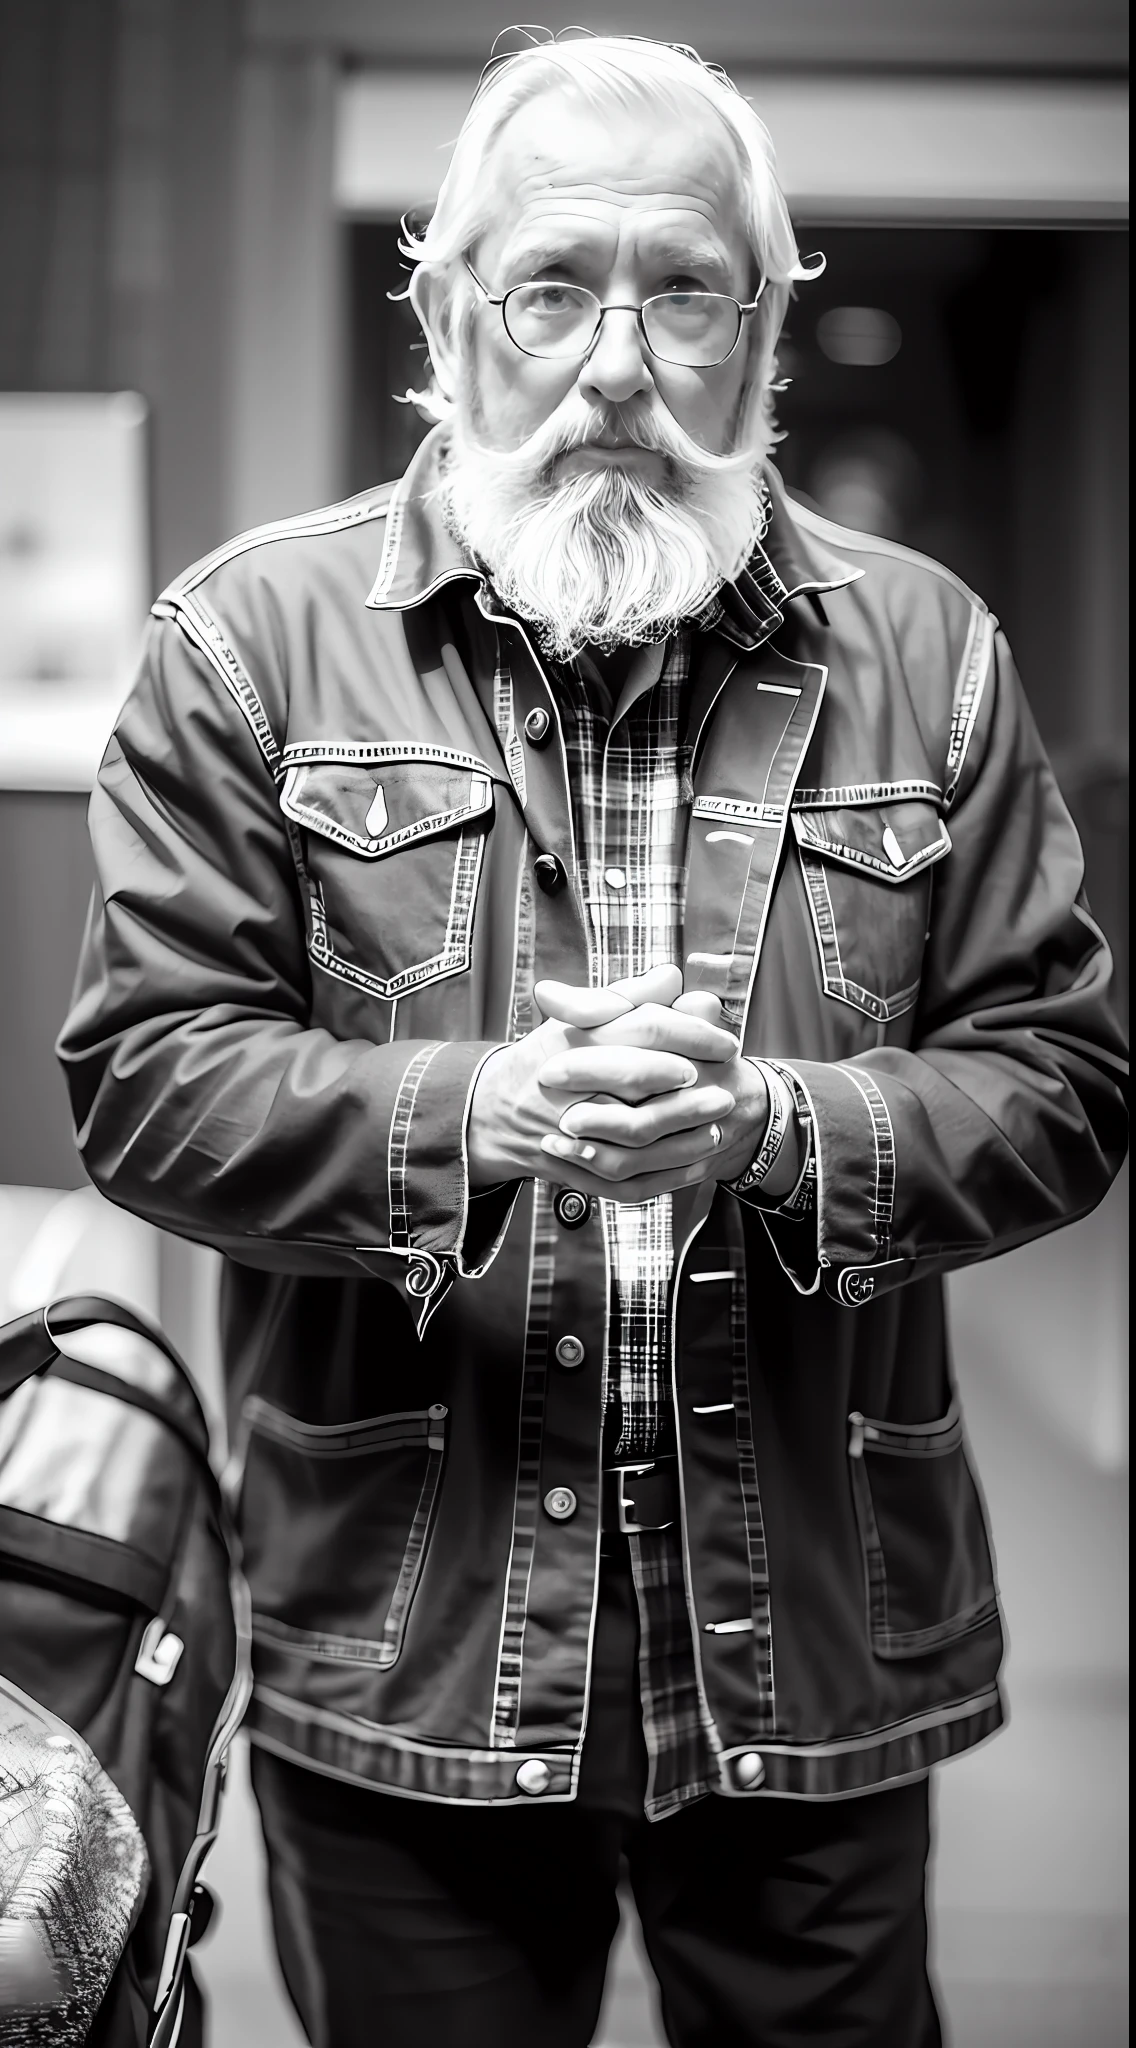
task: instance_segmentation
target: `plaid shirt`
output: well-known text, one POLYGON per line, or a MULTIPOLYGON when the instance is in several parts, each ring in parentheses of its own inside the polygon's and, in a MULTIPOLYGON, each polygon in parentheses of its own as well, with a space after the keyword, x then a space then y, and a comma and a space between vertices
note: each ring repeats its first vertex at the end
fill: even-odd
MULTIPOLYGON (((691 636, 685 634, 637 653, 619 705, 612 705, 598 679, 569 668, 553 676, 564 735, 580 874, 591 945, 592 984, 598 986, 682 960, 682 922, 689 779, 684 732, 691 636)), ((644 1461, 674 1448, 666 1365, 667 1292, 673 1260, 670 1196, 635 1205, 600 1203, 613 1285, 606 1407, 607 1463, 644 1461)))
MULTIPOLYGON (((591 945, 592 984, 598 986, 666 964, 681 965, 686 840, 690 811, 688 724, 691 635, 683 631, 665 644, 639 651, 615 705, 597 677, 567 667, 551 674, 564 734, 580 876, 591 945)), ((604 1420, 605 1464, 642 1462, 676 1448, 669 1369, 668 1296, 674 1255, 671 1196, 664 1194, 640 1205, 601 1202, 611 1288, 604 1420)), ((628 1536, 640 1618, 640 1685, 649 1768, 645 1810, 658 1819, 707 1793, 705 1745, 684 1584, 679 1528, 628 1536)))
MULTIPOLYGON (((591 665, 549 669, 564 735, 577 855, 590 943, 593 987, 671 963, 681 966, 687 835, 690 815, 692 706, 697 687, 690 671, 699 633, 717 632, 744 648, 759 644, 775 622, 776 575, 760 551, 747 572, 718 596, 692 630, 637 652, 616 702, 591 665)), ((605 1362, 604 1463, 630 1464, 673 1452, 676 1444, 670 1377, 668 1299, 674 1257, 671 1196, 664 1195, 635 1206, 601 1202, 611 1285, 608 1352, 605 1362)), ((680 1528, 628 1535, 640 1620, 640 1686, 649 1771, 644 1807, 649 1820, 659 1819, 707 1795, 708 1730, 701 1707, 685 1589, 680 1528)), ((513 778, 523 799, 523 755, 513 721, 511 677, 502 651, 495 687, 496 722, 513 778)), ((515 1006, 515 1028, 523 1028, 527 990, 515 1006)), ((530 915, 522 906, 522 939, 530 915)))

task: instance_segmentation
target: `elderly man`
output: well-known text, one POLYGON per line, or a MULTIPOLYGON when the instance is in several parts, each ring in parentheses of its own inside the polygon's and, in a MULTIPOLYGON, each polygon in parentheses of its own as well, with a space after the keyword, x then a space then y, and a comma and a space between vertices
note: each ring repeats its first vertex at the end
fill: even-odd
POLYGON ((790 505, 769 462, 777 333, 800 263, 764 129, 726 79, 683 49, 607 37, 537 45, 492 68, 472 106, 429 229, 409 245, 437 424, 399 485, 241 537, 186 574, 160 598, 141 675, 106 756, 91 816, 100 881, 64 1052, 87 1167, 111 1198, 225 1253, 224 1332, 256 1649, 252 1735, 281 1963, 312 2042, 584 2048, 595 2027, 625 1857, 673 2043, 925 2048, 940 2039, 925 1958, 929 1771, 998 1728, 1002 1640, 993 1567, 950 1372, 940 1275, 1085 1214, 1102 1195, 1124 1149, 1120 1042, 1104 1003, 1109 956, 1082 897, 1082 858, 998 631, 982 602, 936 565, 790 505))

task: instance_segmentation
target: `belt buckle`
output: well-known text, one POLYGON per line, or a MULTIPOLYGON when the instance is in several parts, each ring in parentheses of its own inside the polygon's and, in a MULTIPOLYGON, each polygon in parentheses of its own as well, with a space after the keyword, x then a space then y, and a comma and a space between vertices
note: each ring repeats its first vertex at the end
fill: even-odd
POLYGON ((655 1459, 640 1464, 617 1467, 617 1506, 619 1531, 625 1534, 640 1533, 642 1526, 638 1521, 628 1521, 627 1516, 628 1509, 634 1510, 635 1503, 626 1498, 624 1490, 625 1478, 635 1478, 655 1469, 655 1459))

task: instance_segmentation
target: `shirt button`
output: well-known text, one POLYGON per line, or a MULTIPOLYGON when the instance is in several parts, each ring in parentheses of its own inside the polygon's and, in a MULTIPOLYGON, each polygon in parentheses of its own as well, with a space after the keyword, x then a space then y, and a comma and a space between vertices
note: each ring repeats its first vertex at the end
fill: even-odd
POLYGON ((557 1219, 563 1228, 573 1230, 580 1228, 588 1221, 591 1211, 591 1199, 580 1192, 572 1189, 562 1189, 554 1199, 553 1208, 557 1219))
POLYGON ((535 859, 533 871, 539 887, 546 895, 554 895, 562 889, 567 879, 566 872, 563 864, 557 856, 550 854, 542 854, 535 859))
POLYGON ((575 1514, 577 1507, 577 1496, 570 1487, 555 1487, 545 1495, 543 1504, 546 1512, 552 1519, 563 1522, 568 1520, 575 1514))
POLYGON ((607 886, 617 891, 622 890, 626 887, 627 881, 626 873, 622 868, 610 867, 604 870, 604 880, 607 886))
POLYGON ((562 1337, 555 1346, 555 1357, 561 1366, 568 1369, 574 1369, 583 1363, 585 1356, 585 1346, 577 1336, 569 1334, 562 1337))
POLYGON ((735 1782, 740 1790, 755 1790, 765 1779, 765 1767, 761 1756, 755 1752, 748 1752, 740 1755, 734 1760, 733 1773, 735 1782))
POLYGON ((552 1773, 548 1766, 539 1758, 530 1758, 520 1765, 516 1773, 516 1785, 523 1792, 531 1796, 540 1795, 548 1789, 552 1781, 552 1773))
POLYGON ((547 710, 538 707, 530 711, 524 719, 523 728, 526 739, 535 748, 540 749, 546 744, 551 730, 551 719, 547 710))

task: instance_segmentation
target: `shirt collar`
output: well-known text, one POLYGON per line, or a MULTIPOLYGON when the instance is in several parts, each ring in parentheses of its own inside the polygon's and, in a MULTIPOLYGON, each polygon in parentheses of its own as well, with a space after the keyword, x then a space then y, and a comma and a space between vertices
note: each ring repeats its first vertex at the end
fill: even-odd
MULTIPOLYGON (((785 606, 794 596, 832 591, 850 583, 865 573, 832 550, 813 527, 820 524, 791 504, 776 470, 766 468, 771 510, 765 535, 734 582, 721 588, 694 624, 701 630, 718 632, 741 648, 755 648, 781 624, 785 606)), ((385 540, 378 573, 366 602, 371 609, 404 610, 419 605, 445 584, 460 579, 483 585, 485 580, 468 552, 449 532, 442 512, 442 462, 446 433, 444 426, 433 429, 416 452, 403 478, 395 487, 388 510, 385 540)))

